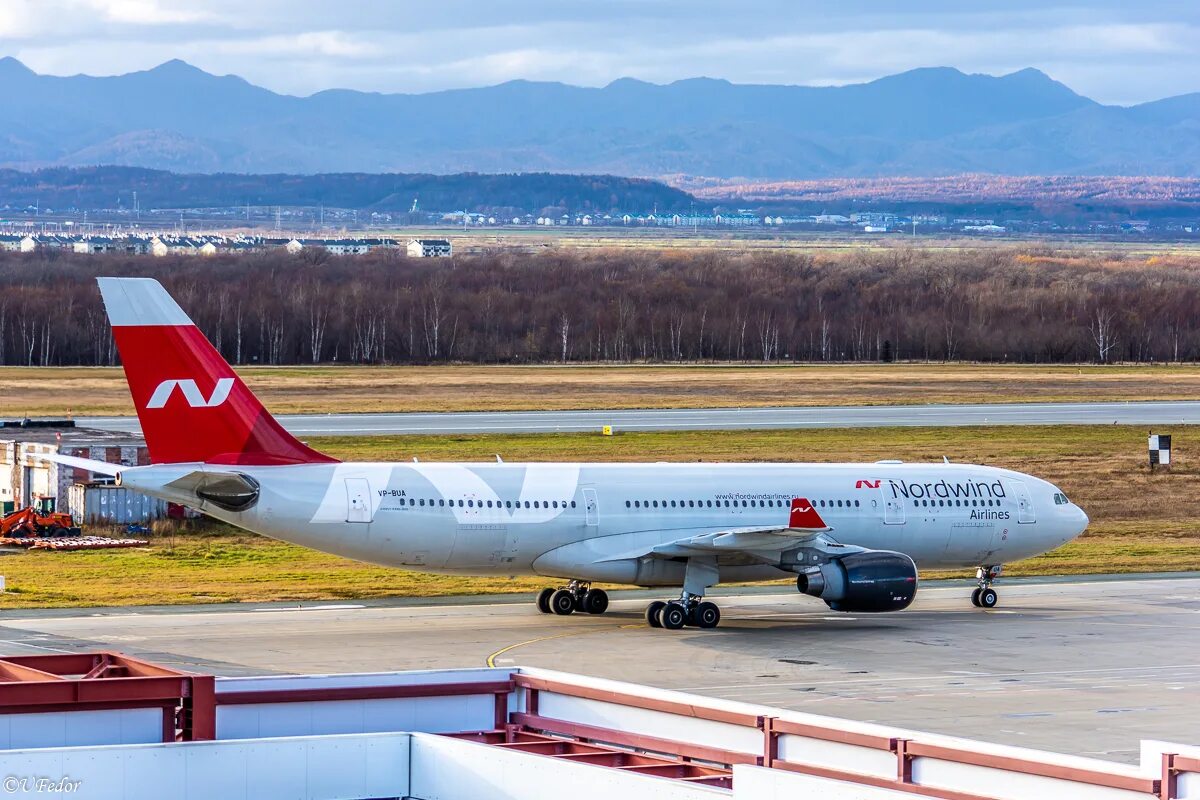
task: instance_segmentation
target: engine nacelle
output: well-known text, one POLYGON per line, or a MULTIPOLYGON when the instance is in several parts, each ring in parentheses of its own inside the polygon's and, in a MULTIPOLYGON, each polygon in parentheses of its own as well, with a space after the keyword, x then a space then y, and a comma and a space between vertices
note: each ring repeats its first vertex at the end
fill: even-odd
POLYGON ((916 595, 918 585, 916 565, 910 557, 901 553, 889 551, 865 551, 846 555, 800 573, 796 581, 799 592, 823 599, 832 610, 850 612, 885 612, 902 610, 911 604, 916 595))

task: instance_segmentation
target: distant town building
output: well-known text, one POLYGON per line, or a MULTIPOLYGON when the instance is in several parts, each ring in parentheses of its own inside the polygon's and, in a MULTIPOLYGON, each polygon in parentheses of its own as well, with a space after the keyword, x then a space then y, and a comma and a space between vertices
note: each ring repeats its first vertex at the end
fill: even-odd
POLYGON ((407 246, 407 256, 412 257, 448 257, 452 255, 452 247, 450 241, 443 239, 412 239, 407 246))
POLYGON ((337 240, 328 240, 323 243, 326 250, 332 254, 337 255, 359 255, 368 253, 372 248, 371 243, 365 240, 343 239, 337 240))
POLYGON ((300 240, 293 238, 284 244, 284 249, 291 254, 296 254, 300 252, 304 249, 304 245, 300 240))

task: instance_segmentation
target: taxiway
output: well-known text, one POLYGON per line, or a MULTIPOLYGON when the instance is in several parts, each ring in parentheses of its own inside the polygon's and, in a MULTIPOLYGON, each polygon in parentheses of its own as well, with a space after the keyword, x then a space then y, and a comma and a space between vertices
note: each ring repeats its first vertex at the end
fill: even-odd
POLYGON ((647 601, 668 592, 614 592, 612 610, 602 617, 541 615, 525 597, 359 603, 263 604, 175 608, 12 611, 0 615, 0 653, 12 654, 105 649, 119 650, 183 668, 232 675, 304 672, 341 672, 525 664, 692 691, 703 694, 956 735, 1134 762, 1139 738, 1197 741, 1200 731, 1200 575, 1000 581, 1001 604, 994 612, 971 608, 965 582, 929 583, 909 611, 887 615, 845 615, 779 587, 732 588, 713 593, 725 615, 718 630, 671 632, 646 628, 640 616, 647 601))

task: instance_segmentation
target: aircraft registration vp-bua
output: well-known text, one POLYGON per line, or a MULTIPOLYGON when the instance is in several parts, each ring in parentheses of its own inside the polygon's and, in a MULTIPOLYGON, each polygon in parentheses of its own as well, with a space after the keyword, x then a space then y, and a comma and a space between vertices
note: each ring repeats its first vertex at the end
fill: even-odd
POLYGON ((721 611, 704 593, 719 582, 771 580, 794 574, 799 591, 843 612, 901 611, 913 602, 920 568, 978 567, 973 604, 990 609, 998 600, 993 584, 1004 563, 1050 551, 1082 533, 1089 518, 1054 485, 1030 475, 999 468, 951 463, 526 463, 349 463, 326 456, 294 438, 272 417, 158 281, 142 278, 99 278, 99 285, 152 461, 146 466, 124 466, 60 455, 48 459, 113 477, 123 487, 187 506, 243 529, 342 556, 403 569, 469 575, 536 575, 559 582, 539 594, 536 607, 547 614, 605 613, 609 597, 592 583, 682 588, 678 598, 648 604, 647 624, 668 629, 717 627, 721 611))

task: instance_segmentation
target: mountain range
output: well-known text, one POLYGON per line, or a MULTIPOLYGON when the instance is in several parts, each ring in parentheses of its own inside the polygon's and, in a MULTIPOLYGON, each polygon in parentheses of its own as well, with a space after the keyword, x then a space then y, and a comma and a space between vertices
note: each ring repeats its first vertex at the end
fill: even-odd
POLYGON ((1006 175, 1200 175, 1200 92, 1127 107, 1101 105, 1032 68, 997 77, 943 68, 919 69, 861 84, 832 87, 738 84, 703 77, 659 85, 626 78, 596 89, 549 82, 514 81, 489 87, 416 94, 385 94, 333 89, 302 97, 274 93, 235 76, 215 76, 178 60, 144 71, 109 77, 39 75, 12 57, 0 59, 0 86, 8 101, 0 106, 0 166, 23 169, 53 166, 125 165, 190 173, 238 172, 495 173, 528 171, 794 179, 983 173, 1006 175))

